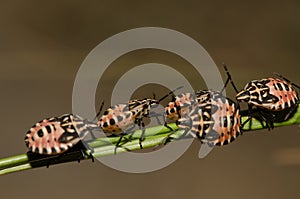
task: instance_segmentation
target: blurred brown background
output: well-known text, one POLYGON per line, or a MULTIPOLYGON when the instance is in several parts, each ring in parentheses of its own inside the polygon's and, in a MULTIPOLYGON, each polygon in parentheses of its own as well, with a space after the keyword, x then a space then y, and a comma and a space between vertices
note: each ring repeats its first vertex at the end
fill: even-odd
MULTIPOLYGON (((219 1, 107 1, 102 0, 89 2, 61 1, 42 2, 38 1, 0 1, 0 89, 1 93, 0 104, 1 137, 0 142, 0 158, 20 154, 26 151, 23 139, 26 131, 36 122, 46 117, 55 116, 71 112, 72 88, 76 73, 84 59, 93 48, 106 38, 125 30, 139 27, 152 26, 170 28, 188 35, 199 42, 209 53, 221 70, 221 62, 229 64, 237 85, 241 88, 250 80, 270 76, 274 70, 281 73, 299 84, 300 22, 300 1, 219 1)), ((298 181, 300 177, 300 150, 299 143, 300 137, 299 126, 278 128, 270 132, 266 130, 246 134, 230 145, 213 150, 205 159, 198 160, 199 142, 194 142, 191 148, 176 162, 164 169, 146 174, 128 174, 113 170, 101 164, 84 161, 80 164, 72 163, 0 176, 0 192, 1 198, 83 198, 217 198, 299 198, 300 191, 298 181)), ((124 56, 113 65, 114 70, 122 70, 122 65, 133 66, 137 63, 160 62, 177 65, 171 60, 154 51, 155 56, 141 52, 143 56, 124 56)))

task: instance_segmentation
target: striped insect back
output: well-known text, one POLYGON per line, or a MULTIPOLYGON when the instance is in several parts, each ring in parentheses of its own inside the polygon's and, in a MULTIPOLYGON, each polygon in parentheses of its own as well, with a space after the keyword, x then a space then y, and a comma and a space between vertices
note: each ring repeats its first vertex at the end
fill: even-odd
MULTIPOLYGON (((139 99, 131 100, 126 104, 119 104, 111 107, 107 110, 104 113, 99 119, 98 124, 106 134, 115 135, 121 136, 119 140, 116 144, 117 149, 121 141, 123 136, 127 134, 127 132, 133 129, 137 125, 143 129, 142 133, 139 140, 140 147, 142 148, 142 144, 144 133, 144 127, 145 125, 143 119, 150 117, 150 111, 152 107, 159 104, 163 100, 170 95, 176 90, 183 87, 178 87, 178 88, 170 92, 158 100, 154 99, 144 98, 146 99, 139 99)), ((117 152, 115 148, 115 153, 117 152)))
POLYGON ((297 93, 291 84, 281 79, 275 78, 265 78, 267 79, 254 80, 248 83, 242 91, 238 93, 236 97, 238 101, 243 101, 256 106, 274 111, 280 111, 289 108, 293 107, 299 103, 299 98, 297 93))
POLYGON ((120 104, 112 106, 107 110, 104 113, 99 119, 98 124, 103 130, 105 132, 114 134, 118 134, 122 132, 127 129, 127 128, 136 124, 139 126, 145 125, 143 123, 143 118, 148 117, 150 112, 151 108, 152 107, 159 104, 163 100, 174 92, 183 87, 179 87, 174 90, 170 92, 158 100, 149 98, 141 99, 130 100, 127 104, 120 104))
POLYGON ((241 134, 242 131, 241 126, 241 117, 239 112, 240 110, 239 105, 228 98, 227 98, 217 91, 207 90, 209 91, 202 91, 197 92, 197 96, 198 106, 191 111, 188 115, 178 120, 178 124, 179 128, 185 129, 189 129, 192 136, 199 139, 202 143, 206 143, 210 146, 219 145, 225 145, 235 140, 237 136, 241 134))
POLYGON ((117 135, 136 124, 141 125, 141 122, 144 117, 148 117, 149 116, 149 112, 152 106, 156 104, 160 104, 158 100, 150 99, 144 99, 142 100, 132 100, 127 103, 129 104, 120 104, 112 106, 104 112, 104 113, 100 118, 98 122, 98 125, 102 128, 104 132, 113 134, 117 135))
POLYGON ((150 111, 152 106, 153 107, 154 105, 158 105, 161 100, 149 99, 145 98, 147 99, 139 100, 131 100, 128 105, 129 105, 129 110, 130 108, 133 117, 136 124, 140 125, 144 117, 149 117, 150 111))
POLYGON ((206 111, 210 111, 212 119, 215 122, 210 132, 208 133, 205 138, 202 142, 215 145, 225 145, 233 141, 240 135, 242 131, 241 126, 241 122, 240 109, 239 105, 230 99, 223 96, 220 92, 214 91, 209 91, 210 98, 208 98, 207 105, 204 104, 203 109, 206 111))
POLYGON ((299 102, 299 98, 297 93, 294 87, 300 88, 299 86, 291 82, 280 74, 276 74, 277 78, 266 78, 259 80, 254 80, 248 83, 243 90, 236 95, 236 99, 241 102, 248 102, 248 112, 249 118, 245 121, 243 125, 249 121, 253 117, 259 120, 264 127, 263 121, 265 122, 266 126, 269 130, 274 127, 274 122, 279 122, 287 120, 295 111, 298 106, 299 102), (253 105, 256 108, 253 111, 253 105))
POLYGON ((50 155, 63 153, 75 145, 90 132, 93 128, 98 128, 96 124, 89 122, 85 120, 79 116, 70 114, 66 114, 59 117, 56 117, 45 119, 35 124, 26 134, 25 139, 25 143, 29 150, 35 153, 50 155))
POLYGON ((222 91, 226 88, 229 82, 237 93, 236 85, 235 86, 227 69, 226 65, 223 65, 228 76, 223 88, 220 92, 211 90, 201 90, 197 91, 192 95, 183 94, 177 97, 165 108, 166 119, 175 119, 176 122, 179 128, 184 130, 183 136, 189 132, 194 138, 198 138, 203 143, 213 146, 217 145, 222 146, 234 141, 242 132, 240 109, 238 102, 235 102, 228 98, 222 95, 222 91), (186 111, 180 112, 184 107, 186 111), (193 97, 187 97, 185 96, 195 96, 193 97), (172 110, 172 106, 176 107, 172 110))
POLYGON ((167 106, 165 108, 165 113, 166 121, 170 121, 175 122, 179 120, 182 116, 183 115, 189 114, 190 110, 191 112, 194 106, 195 107, 197 103, 195 94, 191 93, 183 93, 185 94, 180 94, 174 97, 171 102, 169 102, 167 106))
POLYGON ((212 120, 210 112, 204 112, 202 108, 195 107, 192 111, 178 119, 177 124, 180 130, 185 130, 186 132, 190 132, 192 136, 201 140, 205 139, 207 132, 209 132, 211 128, 211 125, 213 125, 214 121, 212 120))
POLYGON ((98 124, 102 129, 105 133, 109 133, 117 135, 121 133, 130 126, 134 125, 133 124, 133 115, 131 111, 129 111, 129 107, 128 104, 117 104, 119 105, 112 106, 104 112, 104 113, 100 118, 98 122, 98 124))

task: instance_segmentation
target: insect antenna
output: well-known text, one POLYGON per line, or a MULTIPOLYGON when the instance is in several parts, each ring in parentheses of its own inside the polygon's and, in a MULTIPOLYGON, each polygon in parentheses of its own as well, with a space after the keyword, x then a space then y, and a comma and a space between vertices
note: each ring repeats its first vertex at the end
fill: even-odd
POLYGON ((104 105, 104 101, 103 101, 100 106, 99 110, 94 119, 95 120, 96 120, 102 111, 104 105))
POLYGON ((221 93, 224 91, 229 82, 229 80, 236 93, 238 93, 238 90, 235 85, 232 79, 231 74, 230 74, 228 69, 225 63, 223 63, 223 66, 225 71, 227 75, 227 79, 222 89, 221 88, 221 93))
POLYGON ((295 84, 295 83, 292 82, 288 79, 282 75, 278 73, 274 72, 274 75, 279 78, 284 80, 289 83, 293 86, 294 86, 299 89, 300 89, 300 86, 295 84))
POLYGON ((179 86, 181 87, 178 87, 175 89, 171 91, 164 96, 158 100, 160 102, 169 96, 169 95, 174 94, 174 92, 178 90, 183 88, 183 86, 179 86))

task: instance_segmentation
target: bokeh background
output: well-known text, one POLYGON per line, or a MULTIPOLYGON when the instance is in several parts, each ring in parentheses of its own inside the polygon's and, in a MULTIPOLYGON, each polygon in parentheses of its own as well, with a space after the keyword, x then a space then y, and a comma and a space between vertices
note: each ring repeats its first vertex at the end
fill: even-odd
MULTIPOLYGON (((249 80, 271 76, 275 70, 299 84, 300 22, 300 2, 295 0, 281 1, 238 1, 234 0, 220 1, 117 1, 32 1, 0 1, 0 100, 1 120, 0 158, 25 153, 26 149, 23 140, 25 133, 34 123, 44 118, 72 112, 72 89, 77 70, 90 51, 103 40, 122 31, 139 27, 152 26, 170 28, 188 35, 202 44, 222 71, 222 62, 227 63, 239 88, 243 87, 249 80)), ((198 159, 199 142, 194 142, 192 146, 181 158, 171 165, 161 170, 145 174, 130 174, 117 171, 98 163, 84 161, 79 164, 71 163, 0 176, 0 198, 76 198, 197 198, 299 198, 300 158, 299 142, 300 138, 299 125, 275 129, 270 132, 263 130, 245 134, 228 146, 214 149, 205 159, 198 159)), ((164 52, 154 51, 144 51, 122 57, 111 65, 111 69, 117 73, 138 64, 155 62, 184 67, 186 63, 175 56, 164 52)), ((115 77, 107 76, 101 95, 107 97, 115 77)))

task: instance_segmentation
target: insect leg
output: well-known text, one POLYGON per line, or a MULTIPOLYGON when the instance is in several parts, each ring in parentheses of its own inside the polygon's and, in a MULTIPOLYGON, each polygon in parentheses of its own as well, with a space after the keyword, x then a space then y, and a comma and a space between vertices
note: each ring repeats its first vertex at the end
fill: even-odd
POLYGON ((296 109, 297 107, 298 109, 298 104, 295 104, 295 105, 291 107, 289 111, 285 117, 284 120, 286 120, 293 114, 296 109))
POLYGON ((139 121, 139 126, 142 130, 141 137, 140 135, 139 141, 140 149, 143 149, 142 142, 143 140, 144 142, 145 137, 144 139, 145 129, 145 125, 142 119, 140 120, 139 121))
POLYGON ((250 125, 250 130, 252 126, 252 115, 253 109, 252 111, 253 106, 250 104, 248 104, 248 119, 247 117, 246 121, 243 122, 241 126, 242 126, 242 130, 243 128, 244 127, 246 123, 250 122, 249 127, 250 125))

